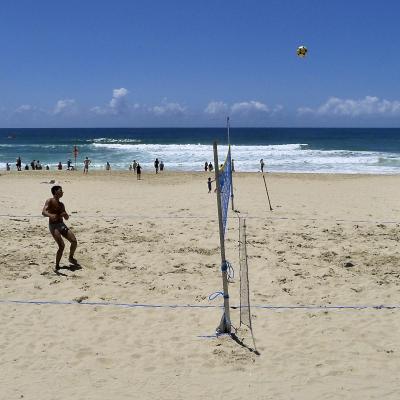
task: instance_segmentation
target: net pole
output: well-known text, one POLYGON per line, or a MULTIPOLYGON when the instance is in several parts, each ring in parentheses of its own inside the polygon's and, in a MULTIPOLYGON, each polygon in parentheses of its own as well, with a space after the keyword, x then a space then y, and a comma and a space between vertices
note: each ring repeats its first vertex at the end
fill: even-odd
POLYGON ((219 231, 220 241, 221 263, 222 280, 223 286, 224 308, 224 313, 221 319, 220 324, 217 329, 217 333, 231 333, 231 327, 228 286, 227 267, 225 254, 224 237, 224 231, 222 217, 222 212, 221 197, 219 181, 219 168, 218 157, 217 142, 214 142, 213 145, 214 157, 215 173, 215 177, 217 192, 217 205, 218 211, 219 231))
POLYGON ((265 187, 268 200, 270 211, 273 211, 273 209, 271 205, 269 194, 266 181, 265 178, 264 173, 262 174, 263 178, 265 187))
POLYGON ((77 158, 78 150, 76 145, 74 145, 74 168, 76 172, 76 162, 77 158))
MULTIPOLYGON (((231 165, 230 164, 231 172, 230 176, 231 192, 231 206, 233 212, 234 210, 234 201, 233 184, 233 180, 232 161, 232 157, 231 152, 230 155, 230 159, 229 161, 231 165)), ((227 120, 227 127, 228 145, 228 151, 230 152, 230 120, 228 115, 227 120)))

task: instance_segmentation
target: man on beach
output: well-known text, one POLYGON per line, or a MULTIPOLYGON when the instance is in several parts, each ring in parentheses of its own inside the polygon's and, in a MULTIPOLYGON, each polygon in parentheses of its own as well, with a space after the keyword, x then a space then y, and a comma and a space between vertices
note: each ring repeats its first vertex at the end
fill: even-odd
POLYGON ((60 262, 65 246, 62 236, 71 243, 69 255, 69 262, 76 266, 80 265, 74 257, 74 254, 77 247, 77 241, 72 231, 64 224, 63 219, 69 220, 69 216, 66 211, 64 204, 59 200, 63 195, 63 191, 61 186, 56 185, 51 188, 51 192, 53 197, 46 200, 42 211, 42 215, 49 218, 49 230, 58 246, 56 257, 55 271, 57 274, 60 269, 60 262))
POLYGON ((17 171, 21 171, 21 167, 22 163, 20 156, 16 159, 16 163, 17 171))
POLYGON ((89 165, 91 164, 91 160, 86 157, 84 161, 84 168, 83 172, 85 175, 85 173, 87 174, 88 173, 89 165))
POLYGON ((264 164, 265 166, 263 159, 261 159, 260 162, 260 169, 263 174, 264 171, 264 164))

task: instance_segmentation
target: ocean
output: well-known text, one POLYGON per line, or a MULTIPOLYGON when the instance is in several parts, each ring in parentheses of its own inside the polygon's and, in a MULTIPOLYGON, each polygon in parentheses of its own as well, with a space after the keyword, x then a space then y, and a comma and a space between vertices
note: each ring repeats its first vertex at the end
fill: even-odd
MULTIPOLYGON (((139 161, 144 171, 152 169, 156 157, 164 162, 166 170, 181 171, 202 171, 205 161, 213 161, 212 143, 216 139, 219 145, 219 160, 223 163, 227 149, 227 130, 222 128, 74 128, 66 129, 0 129, 0 170, 5 170, 8 161, 15 170, 15 161, 18 156, 22 158, 23 167, 34 159, 39 160, 43 166, 48 165, 54 170, 60 160, 64 166, 69 158, 74 164, 73 145, 78 147, 77 167, 82 170, 83 160, 86 156, 92 161, 91 168, 104 170, 107 160, 113 169, 126 171, 133 160, 139 161)), ((299 173, 344 173, 367 174, 400 174, 400 129, 350 128, 230 128, 230 137, 232 152, 236 170, 245 172, 258 171, 260 158, 264 159, 266 171, 274 172, 299 173)))

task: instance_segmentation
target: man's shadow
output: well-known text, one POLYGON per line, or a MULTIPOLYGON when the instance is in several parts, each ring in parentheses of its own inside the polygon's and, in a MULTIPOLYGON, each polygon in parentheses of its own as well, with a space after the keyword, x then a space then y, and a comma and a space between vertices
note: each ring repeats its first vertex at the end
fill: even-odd
POLYGON ((57 274, 55 275, 64 276, 68 276, 68 275, 60 271, 63 270, 67 270, 72 272, 83 269, 81 268, 83 267, 79 264, 72 264, 68 265, 65 265, 53 271, 57 274))

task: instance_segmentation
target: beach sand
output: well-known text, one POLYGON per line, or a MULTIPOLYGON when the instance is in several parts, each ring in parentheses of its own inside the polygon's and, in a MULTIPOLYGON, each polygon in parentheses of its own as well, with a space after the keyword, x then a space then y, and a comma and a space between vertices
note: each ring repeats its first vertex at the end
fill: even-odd
MULTIPOLYGON (((209 294, 222 290, 216 196, 207 192, 207 173, 165 173, 157 175, 144 172, 140 181, 130 172, 91 172, 86 177, 79 171, 25 171, 0 174, 0 366, 0 399, 64 400, 75 399, 300 399, 400 399, 400 387, 397 373, 400 367, 400 309, 373 307, 383 305, 400 305, 400 259, 400 176, 323 175, 301 174, 265 174, 274 212, 269 211, 263 180, 260 173, 238 173, 234 175, 235 207, 246 220, 251 310, 257 355, 249 330, 242 326, 237 333, 241 345, 229 337, 212 337, 222 315, 222 299, 208 300, 209 294), (67 224, 75 233, 78 240, 76 256, 83 268, 75 271, 64 269, 58 277, 52 270, 56 248, 41 212, 45 200, 49 197, 52 178, 62 185, 65 193, 63 200, 71 217, 67 224), (259 306, 371 306, 367 308, 263 308, 259 306), (157 307, 133 307, 120 304, 161 306, 157 307), (35 305, 28 301, 49 302, 35 305), (203 307, 169 307, 191 305, 203 307)), ((232 324, 239 328, 239 287, 238 217, 230 210, 225 253, 237 273, 230 286, 232 324)), ((61 264, 67 266, 68 244, 61 264)))

